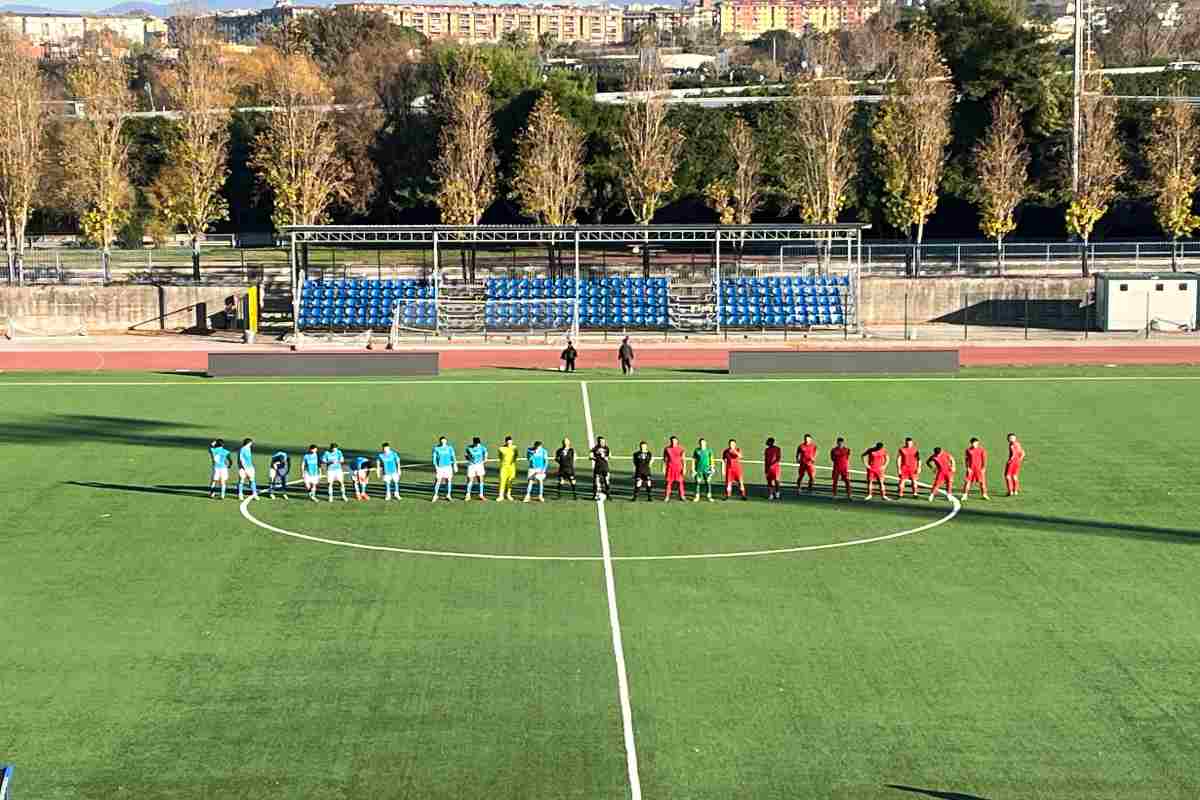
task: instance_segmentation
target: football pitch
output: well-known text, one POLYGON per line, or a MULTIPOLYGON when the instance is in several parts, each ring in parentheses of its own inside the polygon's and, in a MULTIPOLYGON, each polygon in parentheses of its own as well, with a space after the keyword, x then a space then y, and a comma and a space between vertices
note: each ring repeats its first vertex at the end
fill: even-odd
POLYGON ((35 798, 845 798, 1193 798, 1200 795, 1200 558, 1199 369, 1125 368, 964 370, 958 378, 737 379, 703 372, 659 371, 624 379, 610 372, 466 371, 428 380, 222 380, 159 374, 2 374, 0 435, 10 476, 0 489, 0 619, 0 763, 15 763, 18 796, 35 798), (790 458, 804 432, 816 435, 822 465, 839 434, 857 454, 879 439, 893 451, 905 434, 958 458, 971 435, 988 447, 991 500, 864 502, 831 501, 824 469, 814 496, 794 496, 795 467, 784 469, 785 501, 766 502, 760 465, 747 464, 751 501, 630 503, 629 455, 644 438, 656 453, 676 433, 689 453, 700 435, 718 452, 733 437, 754 460, 772 435, 790 458), (585 454, 590 434, 606 436, 614 454, 614 497, 591 503, 590 467, 580 462, 580 500, 558 499, 551 476, 544 504, 462 503, 463 472, 455 477, 455 503, 430 503, 429 451, 439 433, 461 448, 478 434, 494 449, 510 433, 522 452, 536 438, 553 450, 565 435, 585 454), (400 502, 386 503, 373 473, 371 502, 310 503, 297 485, 290 500, 236 501, 207 498, 208 441, 220 435, 229 447, 252 435, 261 487, 272 450, 289 451, 295 480, 304 448, 337 441, 348 457, 373 454, 388 439, 407 463, 400 502), (1018 432, 1028 452, 1021 497, 1005 498, 1001 473, 1007 432, 1018 432))

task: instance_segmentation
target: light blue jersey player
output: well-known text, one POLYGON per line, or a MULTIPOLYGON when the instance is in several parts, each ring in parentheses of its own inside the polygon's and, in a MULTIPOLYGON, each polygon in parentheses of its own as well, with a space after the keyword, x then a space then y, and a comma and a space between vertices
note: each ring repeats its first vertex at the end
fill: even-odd
POLYGON ((449 445, 445 436, 441 436, 432 451, 432 461, 435 472, 435 480, 432 501, 436 502, 438 498, 438 492, 444 481, 446 488, 446 500, 452 500, 452 485, 453 475, 457 468, 457 458, 453 446, 449 445))
POLYGON ((376 456, 376 472, 382 479, 385 489, 385 501, 390 501, 394 496, 396 500, 400 499, 399 492, 399 481, 401 472, 399 455, 393 450, 388 442, 384 442, 381 447, 381 451, 376 456))
POLYGON ((302 474, 305 487, 312 502, 318 502, 316 495, 321 477, 321 460, 318 450, 318 445, 311 444, 302 458, 302 474))
POLYGON ((540 441, 535 441, 533 445, 527 449, 526 457, 528 465, 527 484, 524 502, 530 502, 532 489, 536 481, 538 488, 538 502, 544 502, 544 484, 549 462, 549 454, 540 441))
POLYGON ((209 451, 209 456, 211 472, 209 497, 215 499, 218 485, 220 486, 220 496, 222 500, 226 495, 226 490, 229 474, 229 463, 230 451, 224 447, 223 439, 218 438, 210 442, 209 451))
POLYGON ((484 493, 484 482, 488 452, 487 447, 481 441, 480 437, 476 436, 465 450, 467 465, 467 482, 464 500, 470 500, 472 487, 475 481, 478 480, 478 500, 486 500, 484 493))
POLYGON ((238 473, 239 477, 238 490, 239 500, 243 499, 244 484, 249 481, 253 499, 258 498, 255 468, 254 468, 252 448, 253 440, 247 436, 238 452, 238 473))
POLYGON ((344 477, 344 467, 345 459, 336 442, 332 442, 329 447, 322 455, 322 462, 325 467, 329 502, 333 502, 333 485, 336 481, 340 487, 342 502, 349 502, 345 492, 344 477))
POLYGON ((365 501, 369 500, 367 490, 369 481, 370 459, 363 456, 357 456, 352 460, 353 468, 353 479, 356 498, 361 501, 365 501))

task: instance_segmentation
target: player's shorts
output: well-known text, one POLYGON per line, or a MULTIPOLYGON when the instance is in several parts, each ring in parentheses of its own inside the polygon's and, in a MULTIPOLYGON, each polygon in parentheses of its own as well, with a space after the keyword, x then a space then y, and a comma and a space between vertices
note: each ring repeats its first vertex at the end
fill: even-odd
POLYGON ((499 479, 503 481, 511 481, 515 479, 517 473, 515 465, 511 465, 509 466, 502 466, 499 470, 499 479))
POLYGON ((765 468, 765 479, 769 482, 778 482, 781 475, 781 465, 772 465, 765 468))
POLYGON ((652 482, 652 475, 649 473, 635 473, 634 478, 635 484, 640 486, 645 485, 650 485, 652 482))
POLYGON ((355 470, 356 479, 361 483, 367 483, 369 479, 369 469, 363 469, 361 470, 355 470))
POLYGON ((385 472, 383 476, 383 482, 398 482, 400 478, 400 474, 397 470, 397 472, 385 472))
POLYGON ((807 476, 811 478, 815 476, 815 464, 811 462, 808 462, 799 464, 799 476, 807 476))
POLYGON ((711 470, 697 470, 696 475, 697 479, 707 482, 713 477, 714 471, 710 469, 711 470))
POLYGON ((331 482, 334 481, 344 481, 344 476, 342 468, 332 468, 332 467, 327 470, 327 480, 331 482))
POLYGON ((527 470, 527 480, 533 480, 544 481, 547 473, 545 469, 531 468, 527 470))
POLYGON ((901 467, 899 471, 899 478, 901 481, 908 480, 915 480, 918 476, 918 471, 916 467, 901 467))
POLYGON ((953 474, 952 472, 939 472, 935 476, 932 485, 932 487, 935 491, 939 486, 944 485, 949 489, 951 486, 953 474))
POLYGON ((848 468, 839 468, 835 467, 832 474, 834 480, 841 479, 849 482, 850 476, 848 468))
POLYGON ((256 475, 254 467, 240 467, 238 471, 239 477, 254 480, 256 475))
POLYGON ((320 481, 320 474, 309 474, 305 473, 303 477, 305 486, 309 488, 317 486, 320 481))
POLYGON ((725 473, 727 482, 739 482, 743 480, 743 472, 741 466, 735 467, 727 468, 725 473))
POLYGON ((882 469, 867 469, 867 480, 874 480, 882 482, 884 478, 884 473, 882 469))
POLYGON ((574 469, 559 469, 556 475, 557 481, 567 481, 574 482, 576 479, 576 473, 574 469))
POLYGON ((984 480, 984 473, 982 469, 968 469, 966 476, 967 482, 975 482, 982 483, 984 480))
POLYGON ((223 480, 228 480, 229 474, 229 469, 226 467, 217 467, 213 469, 212 476, 212 480, 220 481, 223 480))
POLYGON ((467 464, 466 476, 471 479, 483 479, 485 476, 486 465, 482 463, 477 464, 467 464))
POLYGON ((666 479, 668 482, 675 481, 682 481, 684 478, 684 471, 682 465, 678 466, 673 466, 668 468, 666 472, 666 479))
POLYGON ((435 468, 435 475, 437 480, 448 480, 453 478, 453 466, 439 466, 435 468))
POLYGON ((1022 464, 1021 462, 1008 462, 1005 467, 1004 474, 1007 477, 1017 477, 1020 472, 1022 464))

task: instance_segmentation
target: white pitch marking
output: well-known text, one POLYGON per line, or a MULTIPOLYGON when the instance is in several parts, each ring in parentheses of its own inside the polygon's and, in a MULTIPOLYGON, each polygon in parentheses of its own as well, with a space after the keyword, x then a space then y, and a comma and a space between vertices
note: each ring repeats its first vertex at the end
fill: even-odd
MULTIPOLYGON (((343 547, 372 551, 428 556, 491 560, 570 562, 602 561, 603 556, 574 556, 499 554, 428 550, 358 543, 319 537, 283 529, 260 520, 249 511, 249 503, 254 499, 251 495, 241 502, 241 515, 255 525, 278 534, 309 541, 343 547)), ((925 532, 948 522, 955 518, 962 508, 958 500, 952 493, 947 496, 953 506, 946 515, 930 523, 908 530, 842 542, 748 551, 640 556, 611 556, 612 561, 692 560, 776 555, 806 552, 870 544, 925 532)), ((852 474, 865 474, 865 470, 851 469, 852 474)), ((918 482, 919 487, 928 488, 928 483, 918 482)), ((829 467, 818 465, 818 469, 829 471, 829 467)), ((297 479, 288 484, 300 484, 301 480, 297 479)))
MULTIPOLYGON (((1200 381, 1200 376, 1054 376, 1008 377, 899 376, 889 377, 746 378, 598 378, 588 380, 594 384, 713 384, 772 383, 796 384, 811 383, 928 383, 946 382, 967 383, 1031 383, 1179 381, 1187 382, 1200 381)), ((336 380, 324 381, 302 380, 231 380, 209 379, 190 381, 0 381, 0 388, 127 387, 200 386, 219 387, 242 386, 349 386, 414 385, 564 385, 564 381, 551 379, 497 380, 446 379, 442 380, 336 380)))
MULTIPOLYGON (((629 691, 616 596, 611 550, 605 510, 605 500, 599 497, 596 501, 600 535, 611 633, 617 672, 618 690, 623 726, 623 731, 628 773, 632 800, 641 800, 641 789, 629 691)), ((595 444, 594 431, 588 391, 586 382, 581 381, 580 385, 585 418, 589 451, 595 444)))

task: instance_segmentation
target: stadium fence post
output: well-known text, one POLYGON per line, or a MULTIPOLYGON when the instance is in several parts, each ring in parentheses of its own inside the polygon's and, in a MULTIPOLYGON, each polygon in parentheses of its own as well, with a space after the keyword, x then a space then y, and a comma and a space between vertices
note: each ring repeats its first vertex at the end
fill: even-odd
POLYGON ((1150 294, 1147 292, 1146 299, 1146 318, 1145 337, 1148 341, 1150 337, 1151 320, 1150 315, 1150 294))
POLYGON ((909 341, 909 295, 907 289, 904 295, 904 319, 903 338, 905 341, 909 341))
POLYGON ((964 341, 968 340, 968 327, 969 305, 969 293, 963 293, 963 333, 964 341))
POLYGON ((580 288, 581 284, 580 265, 580 234, 577 226, 574 232, 574 291, 575 299, 573 313, 572 338, 578 340, 579 335, 580 317, 580 288))
POLYGON ((292 293, 293 331, 293 337, 298 345, 299 327, 299 313, 300 292, 297 288, 303 285, 299 282, 295 236, 295 232, 290 230, 289 235, 290 244, 289 263, 289 274, 292 293))
POLYGON ((1027 287, 1025 291, 1024 310, 1024 338, 1027 342, 1029 338, 1029 291, 1027 287))
POLYGON ((440 266, 438 242, 439 244, 438 233, 435 229, 432 235, 432 250, 433 284, 434 322, 434 332, 436 336, 439 329, 438 309, 439 301, 440 266))
POLYGON ((715 228, 715 263, 716 319, 716 330, 718 334, 722 333, 721 319, 722 305, 721 269, 720 264, 720 248, 721 234, 719 226, 715 228))

